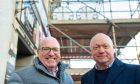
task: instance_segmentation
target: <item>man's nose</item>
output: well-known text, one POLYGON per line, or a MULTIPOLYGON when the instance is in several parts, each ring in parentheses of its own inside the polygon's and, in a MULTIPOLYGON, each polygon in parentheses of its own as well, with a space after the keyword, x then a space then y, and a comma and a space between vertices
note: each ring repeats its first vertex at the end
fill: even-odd
POLYGON ((106 50, 102 47, 100 47, 99 50, 99 52, 104 52, 106 50))
POLYGON ((54 55, 54 51, 52 50, 50 50, 49 55, 54 55))

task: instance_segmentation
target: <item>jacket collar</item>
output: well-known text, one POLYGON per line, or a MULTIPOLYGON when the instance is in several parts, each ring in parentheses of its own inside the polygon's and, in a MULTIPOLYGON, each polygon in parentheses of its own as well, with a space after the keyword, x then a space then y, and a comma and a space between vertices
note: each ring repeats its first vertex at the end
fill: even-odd
POLYGON ((110 69, 108 76, 105 82, 105 84, 110 84, 116 79, 119 74, 120 73, 124 70, 124 66, 123 68, 124 63, 122 62, 117 58, 116 58, 111 68, 110 69))
MULTIPOLYGON (((38 57, 37 56, 34 60, 34 64, 35 68, 39 70, 40 71, 44 72, 48 74, 49 73, 45 66, 42 64, 38 57)), ((60 71, 64 71, 68 66, 68 65, 61 62, 59 62, 58 65, 58 70, 60 71)))
MULTIPOLYGON (((104 84, 110 84, 116 79, 120 72, 121 73, 123 71, 124 67, 123 68, 124 63, 122 62, 117 58, 115 58, 115 59, 112 66, 111 65, 110 70, 107 78, 104 84)), ((92 70, 93 74, 93 80, 95 80, 95 66, 92 70)), ((94 84, 93 82, 92 84, 94 84)))

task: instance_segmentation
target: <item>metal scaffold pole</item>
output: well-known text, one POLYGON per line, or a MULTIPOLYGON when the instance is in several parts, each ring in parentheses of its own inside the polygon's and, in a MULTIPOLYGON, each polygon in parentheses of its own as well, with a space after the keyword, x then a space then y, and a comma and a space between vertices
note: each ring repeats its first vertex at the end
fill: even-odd
POLYGON ((50 25, 51 27, 55 29, 59 32, 65 36, 77 45, 83 49, 90 54, 91 54, 91 52, 80 44, 74 40, 69 36, 63 32, 58 28, 53 25, 50 25))
POLYGON ((117 48, 116 40, 115 29, 113 25, 112 24, 112 28, 113 40, 115 51, 115 56, 117 56, 117 52, 116 48, 117 48))

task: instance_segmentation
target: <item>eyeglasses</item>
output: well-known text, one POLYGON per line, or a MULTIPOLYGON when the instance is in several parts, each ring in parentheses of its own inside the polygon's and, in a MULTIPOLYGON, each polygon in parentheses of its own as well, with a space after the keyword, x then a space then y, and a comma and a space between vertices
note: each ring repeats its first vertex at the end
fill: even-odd
POLYGON ((48 47, 42 47, 41 50, 48 53, 52 50, 54 53, 58 53, 60 50, 60 49, 56 47, 52 48, 48 47))

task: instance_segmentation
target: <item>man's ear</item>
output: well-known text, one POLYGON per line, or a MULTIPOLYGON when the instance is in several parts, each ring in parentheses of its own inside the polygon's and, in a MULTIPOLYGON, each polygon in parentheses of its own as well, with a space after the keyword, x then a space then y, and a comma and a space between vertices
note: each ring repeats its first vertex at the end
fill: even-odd
POLYGON ((37 49, 37 54, 39 55, 41 51, 39 50, 41 49, 37 49))
POLYGON ((114 44, 113 46, 114 50, 116 47, 114 44))
POLYGON ((118 53, 116 49, 116 46, 113 45, 114 51, 114 56, 116 57, 118 53))
POLYGON ((114 53, 116 52, 116 47, 117 46, 113 45, 114 53))

